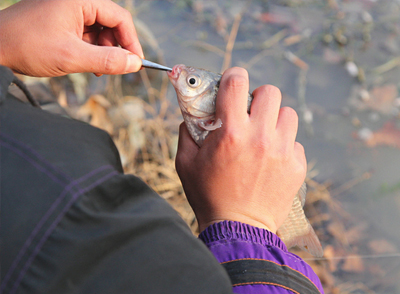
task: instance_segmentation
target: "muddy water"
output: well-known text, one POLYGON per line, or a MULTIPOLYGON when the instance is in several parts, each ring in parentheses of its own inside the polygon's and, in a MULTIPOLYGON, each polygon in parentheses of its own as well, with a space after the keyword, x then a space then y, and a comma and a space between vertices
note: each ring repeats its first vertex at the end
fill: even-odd
MULTIPOLYGON (((301 69, 283 57, 282 52, 289 50, 299 56, 309 66, 304 84, 306 105, 313 115, 312 121, 301 120, 298 138, 305 148, 308 161, 314 163, 315 181, 331 183, 332 195, 353 216, 369 226, 366 230, 371 240, 375 238, 388 240, 397 248, 389 253, 400 254, 400 145, 390 146, 379 145, 371 147, 357 137, 364 127, 373 133, 389 122, 399 125, 396 106, 389 112, 382 112, 371 108, 355 107, 350 101, 360 99, 355 89, 362 87, 368 90, 387 84, 400 85, 400 72, 397 66, 379 74, 373 73, 374 68, 391 60, 399 54, 399 4, 394 1, 366 1, 332 2, 331 6, 294 1, 292 7, 274 3, 266 5, 263 1, 254 1, 243 15, 232 54, 232 66, 246 66, 249 72, 251 89, 267 83, 280 87, 284 96, 283 104, 295 108, 302 117, 302 105, 299 101, 299 76, 301 69), (273 36, 280 32, 286 36, 301 34, 306 36, 305 41, 285 47, 281 38, 273 44, 273 36), (365 73, 365 78, 351 77, 345 66, 345 61, 354 61, 365 73), (336 41, 326 44, 322 40, 327 33, 334 37, 334 31, 339 36, 340 30, 344 30, 348 42, 341 46, 336 41), (261 52, 265 52, 265 56, 251 66, 247 63, 261 52), (333 58, 326 56, 330 52, 334 52, 333 58), (370 178, 361 180, 367 172, 370 178)), ((228 24, 226 28, 228 35, 234 18, 243 6, 242 2, 218 1, 196 1, 204 5, 197 7, 197 14, 193 12, 193 7, 185 5, 186 1, 135 1, 138 8, 138 18, 150 28, 164 54, 166 65, 171 66, 180 63, 196 66, 219 72, 223 63, 223 56, 193 44, 200 41, 216 47, 224 52, 226 43, 213 25, 219 17, 228 24)), ((400 255, 389 258, 348 246, 345 253, 367 255, 371 262, 387 263, 389 272, 384 271, 382 275, 390 275, 393 293, 400 293, 399 271, 400 255)), ((368 280, 354 281, 352 276, 340 276, 341 282, 362 282, 379 293, 379 288, 374 288, 380 276, 368 280)), ((388 139, 397 143, 400 139, 398 134, 394 133, 388 139)), ((171 86, 168 93, 171 100, 175 100, 175 94, 171 86)), ((388 253, 383 250, 381 255, 388 253)))

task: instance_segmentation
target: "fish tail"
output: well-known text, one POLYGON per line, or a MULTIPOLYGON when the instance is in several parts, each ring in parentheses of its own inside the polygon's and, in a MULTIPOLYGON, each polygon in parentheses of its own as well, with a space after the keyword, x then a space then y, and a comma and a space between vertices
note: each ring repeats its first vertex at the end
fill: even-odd
POLYGON ((311 254, 316 257, 322 257, 323 255, 323 250, 320 242, 314 230, 310 224, 309 226, 309 230, 307 234, 300 236, 296 237, 293 241, 293 246, 297 246, 301 249, 311 254))

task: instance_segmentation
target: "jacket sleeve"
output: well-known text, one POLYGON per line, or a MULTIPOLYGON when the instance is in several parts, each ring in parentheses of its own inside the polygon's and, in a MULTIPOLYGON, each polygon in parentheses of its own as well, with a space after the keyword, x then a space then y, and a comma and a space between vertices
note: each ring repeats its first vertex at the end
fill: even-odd
POLYGON ((81 122, 47 112, 18 100, 7 92, 8 86, 14 79, 12 71, 0 66, 0 165, 1 183, 0 187, 1 203, 0 223, 1 251, 0 294, 61 294, 100 293, 104 294, 145 293, 200 293, 232 293, 229 277, 205 245, 193 235, 189 228, 172 207, 136 176, 123 174, 118 151, 109 135, 103 131, 81 122))
POLYGON ((285 245, 278 236, 266 230, 238 222, 224 221, 212 225, 205 229, 199 236, 199 237, 211 251, 219 262, 224 266, 230 277, 232 284, 234 293, 324 293, 321 283, 318 277, 309 265, 298 256, 288 251, 285 245))

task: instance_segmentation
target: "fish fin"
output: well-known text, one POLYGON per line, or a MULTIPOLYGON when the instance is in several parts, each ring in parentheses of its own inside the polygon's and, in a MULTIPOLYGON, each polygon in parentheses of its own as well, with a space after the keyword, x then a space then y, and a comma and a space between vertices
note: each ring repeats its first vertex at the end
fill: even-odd
POLYGON ((297 246, 301 249, 311 254, 316 257, 322 257, 323 255, 323 250, 320 242, 314 230, 310 224, 309 231, 306 235, 300 236, 294 239, 289 245, 287 244, 289 248, 292 247, 297 246))
POLYGON ((217 119, 217 120, 212 123, 213 124, 206 125, 203 121, 199 122, 199 126, 205 130, 210 131, 216 130, 217 129, 221 127, 222 126, 222 122, 220 118, 217 119))
POLYGON ((304 207, 306 198, 306 193, 307 189, 306 184, 304 181, 298 192, 299 198, 301 202, 302 206, 303 207, 304 207))

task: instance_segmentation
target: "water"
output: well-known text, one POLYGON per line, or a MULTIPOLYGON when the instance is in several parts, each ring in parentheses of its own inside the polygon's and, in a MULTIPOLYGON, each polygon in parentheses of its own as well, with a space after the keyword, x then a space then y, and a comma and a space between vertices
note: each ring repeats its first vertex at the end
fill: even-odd
MULTIPOLYGON (((398 147, 381 146, 369 147, 356 136, 362 127, 374 132, 390 121, 399 126, 399 117, 390 112, 382 112, 369 108, 362 109, 351 105, 350 101, 356 87, 363 87, 368 90, 387 84, 400 85, 400 72, 398 67, 377 74, 373 69, 395 58, 399 53, 399 1, 354 1, 344 2, 329 1, 331 6, 325 3, 306 1, 253 1, 243 14, 232 55, 232 66, 247 66, 249 72, 251 90, 267 82, 280 87, 283 94, 283 104, 294 108, 302 115, 299 100, 299 80, 300 68, 284 58, 281 52, 289 50, 306 62, 309 67, 304 84, 306 104, 313 114, 313 120, 309 126, 301 120, 297 140, 304 145, 308 161, 315 162, 314 170, 319 171, 314 179, 321 183, 330 181, 332 191, 350 182, 361 178, 367 172, 371 178, 362 180, 339 193, 331 194, 355 220, 368 226, 364 231, 364 243, 374 239, 387 241, 395 247, 395 252, 382 250, 382 254, 399 254, 400 242, 400 152, 398 147), (271 44, 271 38, 280 31, 285 37, 301 34, 305 35, 300 43, 285 47, 282 38, 271 44), (344 65, 346 61, 354 61, 365 73, 364 77, 351 77, 344 65), (348 39, 342 46, 334 41, 328 44, 322 41, 327 35, 340 41, 341 35, 348 39), (253 65, 248 67, 248 62, 262 51, 266 55, 253 65), (265 48, 265 40, 270 40, 270 45, 265 48), (325 55, 334 52, 333 58, 325 55)), ((204 4, 196 15, 187 1, 136 1, 137 17, 148 26, 158 42, 168 66, 182 63, 220 72, 223 62, 223 56, 216 52, 189 45, 200 41, 216 47, 224 52, 226 43, 213 24, 219 18, 227 23, 226 33, 229 34, 234 17, 244 5, 244 1, 193 1, 194 5, 204 4)), ((356 242, 344 248, 343 255, 370 255, 362 271, 334 271, 333 275, 339 284, 362 282, 366 288, 350 291, 346 293, 398 293, 400 287, 399 276, 400 257, 384 258, 370 257, 380 255, 365 244, 361 245, 356 242), (380 273, 375 275, 369 267, 373 265, 379 265, 380 273), (390 278, 382 280, 382 275, 390 278)), ((171 86, 167 96, 174 102, 175 94, 171 86)), ((400 139, 398 134, 394 133, 388 139, 395 141, 400 139)), ((343 220, 343 226, 348 226, 348 220, 343 220)))

